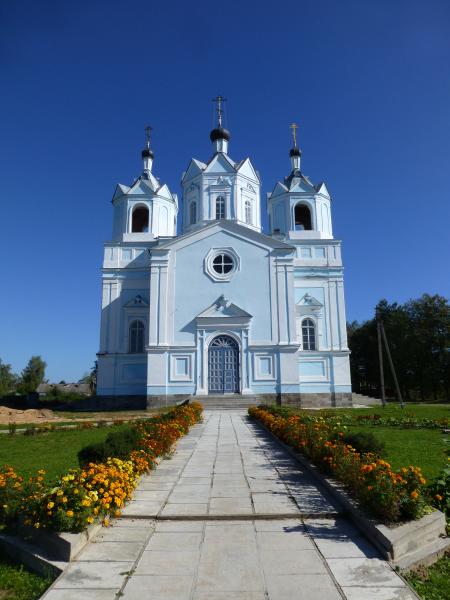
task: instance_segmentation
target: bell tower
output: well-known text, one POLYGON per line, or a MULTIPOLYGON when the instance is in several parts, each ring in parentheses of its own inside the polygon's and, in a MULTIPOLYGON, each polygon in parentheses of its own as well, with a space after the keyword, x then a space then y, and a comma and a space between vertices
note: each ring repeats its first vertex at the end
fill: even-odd
POLYGON ((268 196, 268 206, 270 231, 272 235, 281 235, 290 239, 333 239, 331 216, 331 198, 324 182, 314 185, 308 177, 304 175, 301 169, 302 152, 297 143, 297 133, 298 125, 294 122, 290 127, 292 131, 293 144, 289 153, 291 164, 291 171, 289 176, 285 177, 283 182, 278 181, 273 190, 268 196))
POLYGON ((210 134, 210 139, 213 145, 213 154, 207 164, 193 158, 182 178, 183 196, 183 230, 188 231, 215 220, 230 220, 259 232, 261 231, 260 192, 260 178, 249 158, 236 162, 228 155, 228 148, 231 137, 230 131, 224 127, 224 104, 226 99, 219 95, 213 101, 216 105, 217 124, 210 134))
POLYGON ((112 240, 123 242, 142 242, 151 241, 160 237, 171 237, 176 236, 178 207, 178 199, 176 194, 172 194, 166 184, 162 184, 152 171, 154 157, 154 153, 151 147, 151 127, 146 126, 146 146, 142 151, 141 155, 143 163, 143 169, 141 174, 130 187, 121 184, 117 185, 112 201, 114 207, 113 228, 112 240))

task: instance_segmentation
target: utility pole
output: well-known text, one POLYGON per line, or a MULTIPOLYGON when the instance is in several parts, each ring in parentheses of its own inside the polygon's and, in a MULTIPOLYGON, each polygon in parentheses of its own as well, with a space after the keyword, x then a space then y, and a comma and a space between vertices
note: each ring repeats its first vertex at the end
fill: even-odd
POLYGON ((376 319, 377 321, 377 327, 378 349, 379 358, 380 376, 381 398, 383 409, 386 404, 385 389, 384 373, 383 358, 382 341, 381 328, 381 319, 377 311, 376 319))
POLYGON ((386 351, 388 358, 391 370, 395 385, 398 398, 400 402, 401 408, 404 408, 404 404, 397 377, 390 351, 383 323, 380 318, 380 323, 381 331, 385 345, 386 351))

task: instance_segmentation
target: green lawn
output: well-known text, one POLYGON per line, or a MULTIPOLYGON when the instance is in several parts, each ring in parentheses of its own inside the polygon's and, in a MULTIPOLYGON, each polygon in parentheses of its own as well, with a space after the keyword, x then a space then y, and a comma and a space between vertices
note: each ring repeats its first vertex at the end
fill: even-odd
POLYGON ((450 418, 450 404, 423 404, 407 403, 403 409, 396 403, 389 403, 384 408, 381 406, 358 408, 326 409, 319 411, 309 411, 315 415, 319 412, 322 414, 329 414, 338 415, 347 414, 351 416, 355 416, 363 414, 378 414, 387 417, 400 417, 414 416, 420 418, 425 418, 436 419, 446 417, 450 418))
POLYGON ((429 567, 421 567, 405 576, 407 580, 423 600, 444 600, 450 598, 450 555, 447 555, 429 567))
POLYGON ((450 436, 442 434, 439 430, 421 429, 405 429, 396 427, 349 426, 346 431, 355 432, 359 431, 370 432, 378 439, 384 442, 385 446, 383 457, 396 469, 409 465, 420 466, 426 480, 435 479, 447 462, 446 450, 450 450, 450 443, 446 443, 445 438, 450 439, 450 436))
POLYGON ((120 424, 120 426, 89 429, 83 430, 67 430, 44 433, 32 436, 26 436, 22 434, 11 436, 3 434, 0 437, 0 469, 6 464, 13 466, 20 474, 27 476, 35 473, 40 469, 45 469, 47 473, 46 477, 48 481, 52 481, 58 476, 65 473, 69 469, 78 466, 77 454, 79 450, 88 444, 103 441, 111 431, 116 431, 129 426, 120 424))
POLYGON ((32 600, 40 598, 52 582, 52 578, 44 578, 30 572, 23 567, 12 564, 6 559, 0 556, 0 599, 9 600, 32 600))

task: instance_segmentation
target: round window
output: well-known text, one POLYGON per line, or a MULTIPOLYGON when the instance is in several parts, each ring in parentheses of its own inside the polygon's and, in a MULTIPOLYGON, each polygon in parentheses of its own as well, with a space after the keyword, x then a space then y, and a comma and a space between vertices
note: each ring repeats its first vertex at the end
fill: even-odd
POLYGON ((232 271, 235 265, 234 260, 230 255, 223 253, 219 254, 213 259, 212 266, 215 272, 221 275, 226 274, 232 271))

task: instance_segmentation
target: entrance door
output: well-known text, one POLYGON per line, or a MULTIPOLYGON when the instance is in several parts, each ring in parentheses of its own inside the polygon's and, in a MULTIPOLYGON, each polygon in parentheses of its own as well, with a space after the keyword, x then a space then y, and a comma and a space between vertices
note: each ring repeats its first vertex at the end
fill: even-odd
POLYGON ((209 368, 208 386, 210 394, 239 393, 239 349, 237 343, 229 336, 224 335, 215 338, 211 343, 209 347, 209 354, 208 358, 209 368))

